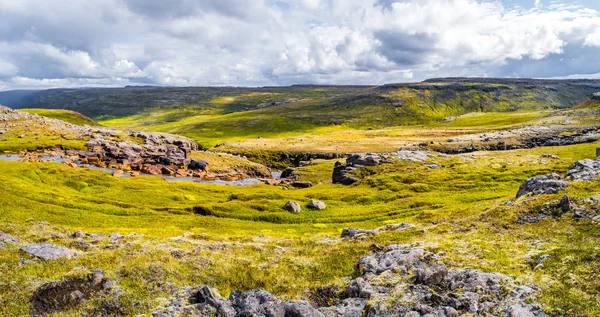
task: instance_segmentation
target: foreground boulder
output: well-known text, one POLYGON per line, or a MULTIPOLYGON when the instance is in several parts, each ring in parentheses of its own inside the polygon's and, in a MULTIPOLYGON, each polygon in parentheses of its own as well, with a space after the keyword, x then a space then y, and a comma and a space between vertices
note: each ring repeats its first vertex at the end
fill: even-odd
POLYGON ((35 243, 28 246, 20 248, 21 250, 33 256, 47 261, 52 260, 63 258, 70 259, 81 253, 78 251, 69 249, 63 246, 60 246, 47 243, 41 243, 39 244, 35 243))
POLYGON ((93 271, 83 269, 72 272, 58 281, 46 283, 37 289, 31 298, 33 316, 45 316, 48 314, 60 312, 74 307, 91 298, 93 294, 101 290, 106 280, 102 271, 98 269, 93 271))
POLYGON ((570 184, 566 181, 562 180, 558 174, 552 173, 553 174, 548 174, 534 177, 527 179, 520 187, 518 192, 516 196, 518 198, 524 195, 529 194, 535 195, 548 194, 554 194, 560 191, 565 189, 570 184))

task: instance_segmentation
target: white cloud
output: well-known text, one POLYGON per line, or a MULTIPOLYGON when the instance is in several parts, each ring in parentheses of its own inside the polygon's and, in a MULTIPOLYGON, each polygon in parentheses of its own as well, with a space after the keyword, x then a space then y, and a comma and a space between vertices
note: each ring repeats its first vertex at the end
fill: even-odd
MULTIPOLYGON (((40 86, 97 85, 121 85, 139 82, 166 85, 267 85, 300 83, 369 84, 422 79, 429 76, 483 74, 493 76, 496 68, 523 60, 533 64, 564 53, 566 47, 600 48, 600 12, 566 2, 543 5, 537 0, 533 9, 505 7, 498 1, 454 0, 224 0, 217 2, 205 0, 178 0, 167 3, 132 0, 97 0, 65 2, 58 6, 42 0, 0 1, 0 57, 0 84, 4 89, 40 86)), ((534 77, 538 74, 532 71, 523 75, 534 77)), ((589 73, 599 73, 600 69, 590 69, 589 73)))

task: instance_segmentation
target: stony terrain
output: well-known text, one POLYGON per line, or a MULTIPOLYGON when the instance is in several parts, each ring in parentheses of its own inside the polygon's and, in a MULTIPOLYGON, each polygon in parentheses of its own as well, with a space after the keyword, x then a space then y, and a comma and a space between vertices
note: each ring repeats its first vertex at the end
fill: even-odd
MULTIPOLYGON (((211 101, 259 121, 266 112, 314 101, 330 93, 347 103, 361 108, 361 89, 382 92, 399 107, 414 107, 427 91, 435 91, 428 102, 437 102, 449 94, 464 98, 475 90, 524 104, 531 92, 551 94, 557 104, 540 97, 539 112, 489 112, 500 104, 488 103, 484 112, 469 114, 469 105, 423 126, 401 126, 381 130, 329 127, 327 139, 298 130, 293 122, 277 137, 235 136, 238 147, 225 135, 225 143, 205 151, 198 135, 221 132, 187 124, 199 118, 181 116, 152 127, 154 117, 148 117, 149 131, 137 123, 115 127, 75 124, 37 114, 39 110, 24 112, 0 108, 0 149, 10 155, 0 160, 0 312, 2 316, 381 316, 535 316, 597 316, 600 312, 600 169, 598 124, 600 104, 594 95, 574 108, 564 100, 578 92, 596 89, 594 81, 533 81, 444 79, 415 84, 374 87, 324 87, 266 88, 286 96, 232 97, 229 93, 246 94, 245 89, 225 88, 212 91, 211 101), (250 178, 262 180, 249 186, 227 186, 207 181, 250 178), (330 152, 326 143, 345 134, 342 144, 359 143, 359 149, 345 145, 330 152), (186 127, 188 137, 170 133, 174 122, 186 127), (244 146, 261 143, 273 146, 251 150, 244 146), (109 172, 85 167, 113 168, 109 172), (302 151, 301 142, 313 151, 302 151)), ((78 114, 46 110, 45 114, 78 122, 78 114)), ((165 92, 163 108, 176 107, 177 102, 165 92)), ((142 88, 127 88, 131 94, 149 94, 142 88)), ((62 90, 51 93, 63 93, 77 99, 78 93, 62 90)), ((119 96, 110 96, 116 105, 124 102, 119 96)), ((212 90, 188 88, 186 93, 212 90)), ((222 120, 218 114, 210 122, 222 120)))

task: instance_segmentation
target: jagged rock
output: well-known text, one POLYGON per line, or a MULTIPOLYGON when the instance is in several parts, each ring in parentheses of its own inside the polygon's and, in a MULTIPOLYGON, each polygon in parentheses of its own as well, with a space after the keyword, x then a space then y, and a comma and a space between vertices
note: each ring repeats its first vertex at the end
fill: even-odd
POLYGON ((600 159, 595 159, 591 160, 589 159, 587 160, 581 160, 574 163, 568 168, 566 173, 566 177, 572 180, 590 180, 596 176, 600 175, 600 159))
POLYGON ((301 207, 299 203, 291 201, 288 201, 284 206, 283 208, 287 211, 294 213, 298 213, 301 211, 301 207))
POLYGON ((75 271, 57 281, 44 284, 35 291, 31 299, 32 311, 34 316, 45 316, 48 314, 59 312, 76 306, 88 299, 95 293, 100 291, 106 280, 102 271, 98 269, 93 271, 83 270, 75 271))
POLYGON ((367 230, 351 228, 344 228, 341 234, 341 238, 350 238, 354 239, 361 238, 366 238, 369 236, 378 235, 380 231, 376 230, 367 230))
POLYGON ((570 184, 566 181, 562 180, 558 174, 553 173, 551 174, 537 176, 527 179, 520 187, 518 192, 516 196, 518 198, 526 194, 538 195, 543 194, 554 194, 560 191, 565 189, 570 184))
POLYGON ((41 243, 39 244, 35 243, 28 246, 20 248, 21 250, 31 255, 46 261, 59 259, 64 258, 70 259, 79 254, 79 251, 72 250, 65 247, 51 244, 47 243, 41 243))
POLYGON ((310 200, 307 206, 308 208, 318 210, 322 210, 326 209, 326 205, 324 202, 316 200, 310 200))
POLYGON ((561 210, 563 214, 564 213, 571 211, 571 203, 568 195, 564 195, 561 199, 558 205, 558 206, 561 210))
POLYGON ((545 254, 541 256, 536 260, 536 266, 540 265, 541 264, 549 258, 550 256, 549 254, 545 254))
POLYGON ((206 160, 198 160, 192 159, 194 160, 191 160, 188 166, 189 169, 194 170, 200 170, 205 171, 209 164, 206 160))
POLYGON ((288 167, 282 172, 280 178, 284 179, 285 178, 290 178, 295 176, 295 169, 291 167, 288 167))

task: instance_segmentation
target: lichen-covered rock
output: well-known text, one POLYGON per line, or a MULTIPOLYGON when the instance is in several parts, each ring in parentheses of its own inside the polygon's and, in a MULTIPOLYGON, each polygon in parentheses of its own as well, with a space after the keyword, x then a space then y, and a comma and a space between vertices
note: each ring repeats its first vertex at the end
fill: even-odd
POLYGON ((600 157, 595 159, 581 160, 574 163, 568 168, 566 174, 566 178, 573 180, 590 180, 596 176, 600 175, 600 157))
POLYGON ((369 154, 354 154, 349 156, 346 160, 346 164, 353 166, 357 165, 366 166, 374 166, 379 165, 381 161, 381 157, 379 155, 371 153, 367 153, 369 154))
POLYGON ((551 174, 537 176, 527 179, 520 187, 518 192, 516 196, 518 198, 526 194, 538 195, 545 194, 554 194, 560 191, 565 189, 570 184, 566 181, 562 180, 558 174, 553 173, 551 174))
POLYGON ((70 259, 81 253, 78 251, 69 249, 63 246, 60 246, 47 243, 41 243, 39 244, 35 243, 21 248, 21 250, 33 256, 47 261, 52 260, 63 258, 70 259))

